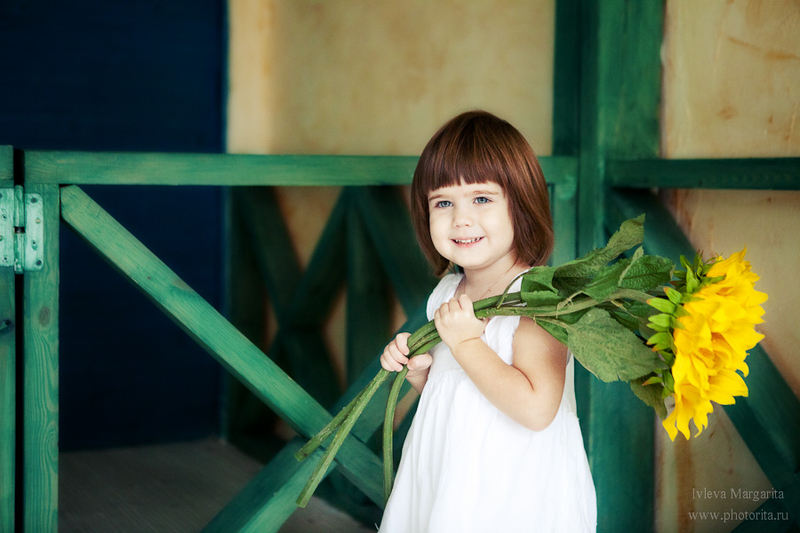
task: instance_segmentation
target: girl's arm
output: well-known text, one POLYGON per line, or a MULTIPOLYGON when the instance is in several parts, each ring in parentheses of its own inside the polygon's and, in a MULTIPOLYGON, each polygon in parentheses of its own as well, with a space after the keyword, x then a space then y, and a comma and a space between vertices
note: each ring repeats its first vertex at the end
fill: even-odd
POLYGON ((481 338, 486 323, 474 317, 471 300, 463 295, 459 300, 452 300, 437 310, 435 317, 437 328, 444 342, 450 347, 454 357, 484 396, 503 413, 527 428, 536 431, 544 430, 555 418, 562 398, 567 360, 567 349, 529 318, 522 317, 513 340, 513 365, 506 364, 481 338))
POLYGON ((399 333, 385 348, 380 358, 382 367, 388 371, 402 371, 403 365, 407 365, 409 370, 406 375, 406 379, 417 392, 421 393, 427 381, 429 369, 432 362, 432 357, 427 353, 417 355, 410 359, 407 356, 409 352, 407 341, 411 333, 399 333))

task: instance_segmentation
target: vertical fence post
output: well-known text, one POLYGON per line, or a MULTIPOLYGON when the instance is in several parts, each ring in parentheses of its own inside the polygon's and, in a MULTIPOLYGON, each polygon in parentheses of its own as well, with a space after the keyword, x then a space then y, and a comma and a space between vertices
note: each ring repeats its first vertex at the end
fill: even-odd
MULTIPOLYGON (((0 266, 0 533, 10 533, 14 532, 15 508, 15 471, 16 425, 16 349, 15 276, 13 266, 0 266)), ((4 146, 0 148, 0 190, 13 190, 13 152, 11 147, 4 146)), ((4 249, 4 242, 0 241, 0 252, 4 249)), ((0 233, 0 238, 7 240, 8 236, 0 233)), ((0 198, 1 203, 6 198, 0 198)))
POLYGON ((25 193, 41 195, 43 204, 44 246, 43 270, 24 273, 23 336, 23 378, 22 405, 24 450, 22 459, 23 477, 22 487, 23 509, 23 530, 32 533, 56 532, 58 528, 57 512, 58 504, 58 303, 59 277, 59 184, 40 184, 25 181, 25 193))

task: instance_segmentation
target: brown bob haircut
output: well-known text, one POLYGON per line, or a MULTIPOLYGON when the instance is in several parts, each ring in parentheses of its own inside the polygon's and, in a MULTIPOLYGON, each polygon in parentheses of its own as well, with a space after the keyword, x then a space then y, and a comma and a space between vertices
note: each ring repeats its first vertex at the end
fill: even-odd
POLYGON ((448 260, 439 254, 430 238, 428 196, 431 191, 461 183, 470 184, 493 182, 501 186, 507 198, 514 232, 513 243, 518 259, 532 267, 546 264, 554 245, 554 234, 547 187, 540 165, 532 149, 520 132, 507 122, 485 111, 471 111, 457 116, 449 121, 433 136, 424 149, 415 170, 411 190, 411 210, 416 235, 423 251, 432 264, 436 275, 441 275, 451 266, 448 260))

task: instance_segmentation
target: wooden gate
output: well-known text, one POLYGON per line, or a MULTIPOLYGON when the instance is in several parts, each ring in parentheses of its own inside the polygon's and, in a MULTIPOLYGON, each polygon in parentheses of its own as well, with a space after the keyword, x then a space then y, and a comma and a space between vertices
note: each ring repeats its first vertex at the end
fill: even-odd
MULTIPOLYGON (((54 152, 24 152, 25 186, 3 187, 24 204, 16 203, 15 240, 41 251, 36 269, 17 268, 23 282, 21 320, 4 319, 3 341, 3 387, 4 513, 9 531, 13 530, 14 498, 21 498, 22 516, 17 517, 25 531, 53 531, 57 530, 58 432, 58 232, 59 217, 128 280, 136 286, 254 394, 302 436, 313 435, 330 420, 331 414, 311 395, 330 388, 331 377, 314 366, 329 364, 315 349, 321 321, 329 299, 344 281, 341 252, 347 248, 346 232, 362 227, 377 255, 377 264, 357 264, 360 274, 383 269, 409 318, 408 329, 424 323, 423 302, 435 281, 418 251, 404 204, 393 185, 409 183, 416 158, 235 156, 231 155, 107 154, 54 152), (291 348, 295 371, 291 378, 84 192, 79 185, 88 184, 248 186, 298 185, 346 185, 307 271, 289 284, 285 272, 297 272, 294 265, 279 265, 287 256, 281 248, 279 226, 252 228, 261 242, 270 241, 266 270, 272 270, 273 294, 281 328, 278 341, 291 348), (24 329, 18 359, 24 377, 21 390, 15 392, 14 335, 4 335, 17 325, 24 329), (14 446, 14 398, 22 409, 22 446, 14 446), (30 224, 42 225, 44 232, 34 245, 30 224), (24 208, 29 197, 43 208, 34 214, 24 208), (14 465, 22 469, 19 484, 14 483, 14 465), (302 321, 307 327, 299 335, 291 330, 302 321), (299 383, 316 388, 306 391, 299 383)), ((313 461, 298 463, 293 456, 303 439, 292 441, 206 529, 210 531, 275 531, 295 509, 294 501, 313 467, 313 461)), ((382 422, 380 401, 375 401, 336 458, 339 470, 374 502, 382 506, 382 470, 379 458, 365 444, 382 422)), ((551 158, 543 160, 554 199, 554 215, 563 232, 574 233, 575 165, 571 159, 551 158)), ((356 394, 377 370, 377 353, 371 353, 364 373, 332 408, 333 413, 356 394)), ((4 287, 3 316, 14 316, 14 268, 2 269, 4 287)), ((565 239, 566 246, 558 250, 559 261, 572 256, 571 239, 565 239)))

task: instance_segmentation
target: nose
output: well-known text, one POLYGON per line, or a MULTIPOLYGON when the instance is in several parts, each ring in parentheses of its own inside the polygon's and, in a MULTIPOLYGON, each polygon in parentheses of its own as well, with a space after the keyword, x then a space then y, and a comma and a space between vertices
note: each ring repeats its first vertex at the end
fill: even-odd
POLYGON ((473 220, 472 213, 468 206, 459 205, 457 204, 453 212, 453 225, 456 227, 469 227, 473 225, 473 220))

